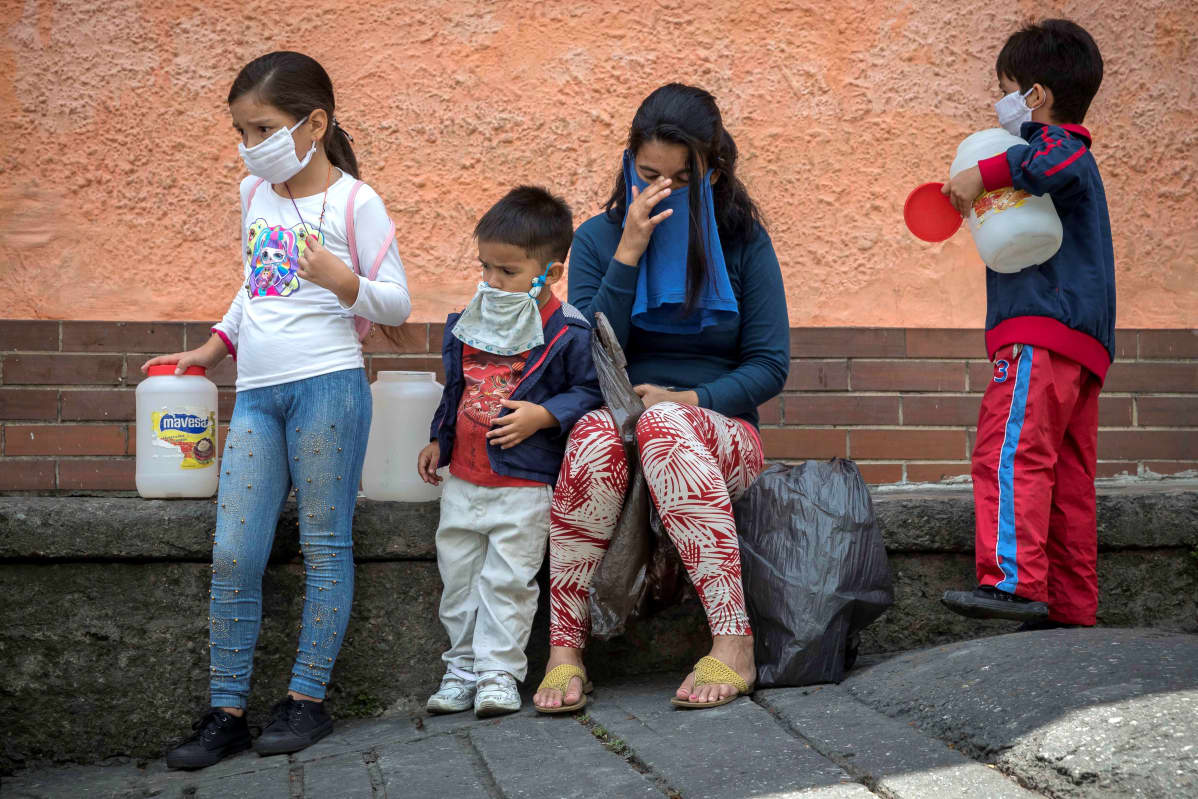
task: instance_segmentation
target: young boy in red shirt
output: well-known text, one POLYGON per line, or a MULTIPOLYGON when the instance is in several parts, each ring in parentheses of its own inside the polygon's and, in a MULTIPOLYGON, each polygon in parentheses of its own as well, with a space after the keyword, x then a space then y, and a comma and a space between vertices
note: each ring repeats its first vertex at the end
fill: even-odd
POLYGON ((582 415, 601 406, 602 400, 590 351, 590 325, 579 311, 555 298, 549 287, 561 278, 573 234, 572 214, 565 202, 539 187, 520 186, 507 194, 480 219, 475 230, 483 282, 466 310, 448 317, 442 348, 446 386, 431 426, 430 444, 419 454, 417 468, 425 482, 440 484, 437 468, 449 466, 436 541, 438 566, 444 587, 439 612, 451 646, 442 656, 447 668, 440 686, 425 705, 430 713, 451 713, 473 708, 479 718, 515 712, 521 707, 516 683, 527 676, 526 646, 538 600, 536 577, 546 550, 552 496, 570 430, 582 415))

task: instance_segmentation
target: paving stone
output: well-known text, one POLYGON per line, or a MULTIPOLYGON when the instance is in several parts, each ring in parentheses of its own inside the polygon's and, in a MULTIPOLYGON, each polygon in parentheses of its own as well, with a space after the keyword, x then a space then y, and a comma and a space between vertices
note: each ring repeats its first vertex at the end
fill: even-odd
POLYGON ((452 797, 456 799, 492 799, 484 775, 465 739, 454 735, 441 735, 413 742, 386 745, 380 749, 377 763, 388 797, 452 797))
POLYGON ((4 799, 54 799, 67 796, 88 799, 123 795, 134 788, 141 773, 133 766, 111 767, 75 767, 51 769, 35 772, 28 772, 16 778, 0 777, 0 796, 4 799))
POLYGON ((1090 628, 1018 633, 906 653, 852 675, 841 685, 853 698, 949 743, 964 754, 993 763, 1031 787, 1056 797, 1131 796, 1174 797, 1198 795, 1198 636, 1137 629, 1090 628))
POLYGON ((303 770, 303 795, 311 799, 372 799, 373 791, 367 765, 362 752, 356 752, 304 764, 303 770))
POLYGON ((596 787, 601 786, 603 795, 625 798, 642 797, 660 798, 662 794, 647 778, 633 768, 621 757, 610 751, 586 728, 569 715, 553 717, 541 715, 538 719, 529 717, 507 720, 501 725, 476 727, 469 730, 469 736, 504 797, 508 799, 538 799, 543 796, 570 799, 596 796, 596 787), (559 768, 558 764, 569 764, 569 768, 559 768))
POLYGON ((983 796, 989 799, 1028 799, 1035 796, 995 770, 973 761, 902 722, 881 715, 864 706, 839 686, 828 685, 809 688, 790 688, 758 691, 757 700, 776 714, 818 750, 854 776, 877 786, 893 799, 920 799, 931 796, 983 796))
POLYGON ((872 792, 862 784, 856 783, 843 783, 830 786, 823 786, 810 789, 783 793, 771 794, 767 799, 877 799, 878 795, 872 792))
POLYGON ((471 710, 458 713, 435 715, 420 715, 419 720, 419 727, 418 735, 424 737, 464 731, 470 728, 486 725, 494 725, 502 721, 508 721, 519 718, 533 718, 539 716, 533 707, 531 701, 526 700, 519 712, 505 716, 487 719, 478 719, 471 710))
POLYGON ((164 760, 160 758, 148 764, 140 773, 144 781, 154 786, 167 786, 173 784, 188 784, 233 775, 282 767, 287 766, 287 757, 263 758, 250 749, 226 758, 218 763, 201 770, 193 771, 172 770, 167 768, 164 760))
POLYGON ((422 735, 410 718, 393 718, 372 720, 337 722, 333 732, 328 736, 317 743, 293 756, 293 762, 305 763, 351 752, 359 752, 390 743, 414 740, 422 735))
POLYGON ((692 711, 676 710, 668 701, 677 685, 677 679, 659 678, 602 690, 588 709, 590 718, 627 744, 641 761, 687 799, 741 799, 747 796, 789 796, 811 788, 839 786, 853 781, 844 770, 790 734, 764 709, 745 697, 718 708, 692 711))
POLYGON ((291 799, 290 769, 285 766, 258 771, 228 776, 213 780, 206 780, 196 785, 194 795, 195 799, 291 799))

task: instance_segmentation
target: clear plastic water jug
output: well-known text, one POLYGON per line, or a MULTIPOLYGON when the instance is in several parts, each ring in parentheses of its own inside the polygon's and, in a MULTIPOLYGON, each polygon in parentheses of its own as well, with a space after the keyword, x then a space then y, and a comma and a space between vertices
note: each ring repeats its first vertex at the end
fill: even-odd
MULTIPOLYGON (((975 200, 967 221, 980 257, 991 270, 1004 273, 1013 273, 1048 260, 1059 250, 1062 239, 1062 226, 1050 197, 1046 195, 1037 197, 1011 186, 982 194, 975 200)), ((1010 147, 1027 142, 1001 128, 993 128, 974 133, 961 142, 950 168, 950 177, 976 165, 979 161, 1006 152, 1010 147)))
POLYGON ((175 375, 175 364, 150 366, 147 378, 136 388, 136 488, 143 498, 210 498, 217 490, 219 478, 218 390, 206 376, 206 369, 196 366, 190 367, 181 375, 175 375))
POLYGON ((381 371, 371 387, 373 404, 372 421, 363 470, 362 487, 367 499, 414 502, 433 501, 440 499, 441 488, 424 483, 417 474, 417 455, 429 442, 430 426, 444 388, 435 381, 433 372, 381 371))

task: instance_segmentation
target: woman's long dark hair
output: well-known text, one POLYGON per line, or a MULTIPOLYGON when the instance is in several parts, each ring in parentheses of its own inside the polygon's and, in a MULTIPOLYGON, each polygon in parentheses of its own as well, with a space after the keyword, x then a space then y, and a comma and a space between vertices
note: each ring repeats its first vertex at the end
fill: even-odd
MULTIPOLYGON (((701 164, 720 173, 712 188, 714 208, 719 235, 723 244, 742 242, 750 237, 758 226, 764 227, 760 212, 735 172, 738 153, 734 140, 723 125, 721 114, 713 96, 703 89, 678 83, 671 83, 656 89, 640 105, 630 127, 627 148, 634 156, 645 142, 654 140, 683 145, 688 150, 687 169, 689 176, 689 237, 687 275, 687 297, 683 310, 684 315, 690 313, 711 271, 701 235, 699 181, 703 179, 701 164)), ((623 222, 627 207, 625 178, 622 169, 605 207, 608 218, 617 222, 623 222)))
POLYGON ((332 82, 324 68, 314 59, 300 53, 289 51, 277 51, 256 58, 241 69, 229 91, 228 100, 230 104, 242 96, 252 92, 258 95, 262 101, 300 119, 316 109, 324 109, 328 116, 329 123, 322 141, 327 157, 334 166, 355 178, 359 178, 359 168, 348 135, 335 120, 335 102, 332 82))

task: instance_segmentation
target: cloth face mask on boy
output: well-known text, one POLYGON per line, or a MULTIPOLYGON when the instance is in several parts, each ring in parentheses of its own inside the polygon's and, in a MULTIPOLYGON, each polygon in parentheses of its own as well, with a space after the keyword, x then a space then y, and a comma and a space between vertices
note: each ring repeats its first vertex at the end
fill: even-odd
POLYGON ((453 335, 465 344, 496 355, 509 356, 528 351, 545 343, 538 299, 551 265, 547 265, 544 272, 533 280, 532 287, 528 292, 510 292, 495 288, 485 282, 480 282, 476 293, 459 318, 452 331, 453 335))
POLYGON ((243 143, 238 143, 238 150, 249 172, 253 175, 274 184, 284 183, 300 172, 310 161, 316 151, 317 143, 314 141, 302 161, 296 155, 293 133, 308 120, 307 115, 292 127, 283 126, 261 142, 248 149, 243 143))

